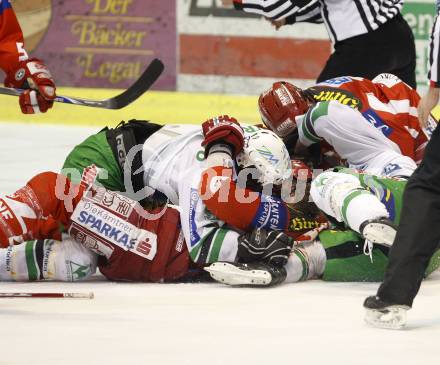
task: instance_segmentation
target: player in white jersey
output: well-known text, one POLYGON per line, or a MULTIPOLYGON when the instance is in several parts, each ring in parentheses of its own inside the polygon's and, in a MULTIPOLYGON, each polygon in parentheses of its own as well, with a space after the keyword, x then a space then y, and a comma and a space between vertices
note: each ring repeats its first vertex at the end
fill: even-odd
MULTIPOLYGON (((282 230, 288 226, 290 216, 287 208, 280 200, 264 202, 261 194, 256 194, 254 201, 237 202, 239 211, 246 213, 233 212, 217 209, 215 203, 207 208, 206 203, 209 194, 201 194, 199 190, 201 185, 203 173, 211 167, 216 166, 216 157, 205 159, 205 150, 201 144, 208 138, 200 126, 166 125, 156 132, 144 142, 142 154, 144 173, 145 188, 160 192, 168 197, 170 203, 177 206, 180 212, 182 229, 191 257, 195 263, 202 265, 220 260, 225 261, 235 261, 237 255, 238 239, 243 230, 251 230, 256 226, 273 230, 282 230), (237 213, 242 221, 238 224, 234 217, 237 213), (270 221, 272 216, 278 216, 278 222, 270 221), (269 205, 273 208, 272 212, 267 213, 267 209, 269 205), (279 207, 279 213, 274 207, 279 207)), ((289 177, 290 171, 290 161, 284 145, 279 138, 267 131, 263 132, 257 127, 251 126, 243 126, 243 133, 237 123, 236 131, 244 135, 236 139, 248 139, 263 133, 279 147, 279 163, 282 168, 284 177, 289 177)), ((270 148, 265 155, 261 152, 260 157, 268 160, 272 157, 270 148)), ((232 163, 231 156, 223 154, 223 150, 216 153, 232 163)), ((213 119, 226 123, 233 119, 228 117, 213 119)), ((227 178, 219 177, 216 182, 214 175, 213 184, 219 184, 227 178)), ((220 138, 215 144, 222 144, 225 138, 220 138)), ((241 150, 240 146, 235 150, 241 150)))
MULTIPOLYGON (((328 281, 379 281, 383 280, 388 258, 389 247, 393 242, 396 231, 383 222, 383 217, 391 220, 396 226, 399 222, 402 203, 402 196, 407 180, 383 178, 367 174, 356 173, 349 169, 342 169, 337 171, 327 171, 319 175, 313 180, 310 192, 315 203, 326 213, 335 218, 330 229, 322 230, 308 241, 296 242, 285 268, 286 272, 284 282, 289 283, 309 279, 319 278, 328 281), (366 238, 365 242, 360 233, 366 238), (301 257, 300 261, 294 260, 301 257)), ((215 263, 206 268, 214 279, 224 284, 233 285, 265 286, 273 285, 273 275, 268 264, 260 260, 256 262, 228 263, 223 262, 215 263)), ((428 275, 440 266, 440 250, 437 250, 424 275, 428 275)), ((283 282, 278 275, 275 284, 283 282)))
POLYGON ((302 90, 287 82, 277 82, 260 96, 259 103, 260 111, 264 123, 282 137, 298 133, 299 146, 307 147, 316 143, 327 143, 338 153, 341 158, 347 160, 350 167, 373 174, 385 176, 410 176, 416 167, 414 160, 416 154, 415 141, 421 133, 413 115, 418 97, 415 92, 393 75, 383 74, 372 81, 350 77, 342 77, 330 80, 307 90, 302 90))

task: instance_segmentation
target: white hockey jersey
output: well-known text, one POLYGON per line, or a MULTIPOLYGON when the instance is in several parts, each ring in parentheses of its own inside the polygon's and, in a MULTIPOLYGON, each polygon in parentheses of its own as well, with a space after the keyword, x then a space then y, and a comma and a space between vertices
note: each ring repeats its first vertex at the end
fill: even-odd
POLYGON ((145 185, 166 195, 170 203, 177 206, 180 213, 182 229, 192 260, 201 265, 211 262, 220 261, 235 261, 237 250, 239 232, 226 225, 221 221, 209 213, 199 195, 198 191, 202 173, 206 168, 204 157, 204 150, 201 144, 203 137, 201 127, 196 125, 166 125, 153 135, 144 143, 142 156, 144 165, 144 177, 145 185))

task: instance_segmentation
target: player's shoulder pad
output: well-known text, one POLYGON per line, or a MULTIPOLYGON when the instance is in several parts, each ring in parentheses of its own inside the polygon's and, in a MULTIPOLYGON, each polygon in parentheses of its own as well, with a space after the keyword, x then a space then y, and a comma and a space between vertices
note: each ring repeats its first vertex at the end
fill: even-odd
POLYGON ((337 112, 341 108, 345 109, 346 108, 352 109, 351 107, 340 103, 339 101, 333 100, 329 100, 327 101, 321 101, 317 103, 311 108, 309 110, 306 115, 306 119, 310 119, 310 120, 314 121, 321 117, 324 117, 330 115, 335 112, 337 112))
POLYGON ((378 75, 371 81, 374 83, 379 84, 383 84, 388 87, 390 88, 397 84, 403 82, 400 78, 393 74, 389 73, 382 73, 378 75))

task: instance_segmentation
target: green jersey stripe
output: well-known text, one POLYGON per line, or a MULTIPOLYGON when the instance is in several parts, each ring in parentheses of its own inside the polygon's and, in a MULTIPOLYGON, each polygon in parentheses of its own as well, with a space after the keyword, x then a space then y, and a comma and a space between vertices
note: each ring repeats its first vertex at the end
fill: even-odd
POLYGON ((318 102, 314 108, 313 107, 311 118, 312 125, 314 125, 315 122, 318 118, 328 114, 329 102, 318 102))
POLYGON ((226 235, 228 231, 228 230, 221 228, 219 229, 218 229, 212 245, 211 251, 209 257, 209 263, 213 262, 218 261, 219 255, 226 235))
POLYGON ((211 231, 203 236, 198 244, 191 249, 190 254, 192 261, 198 263, 205 263, 207 258, 209 254, 211 243, 214 237, 216 231, 217 230, 213 228, 211 231))
POLYGON ((35 257, 34 256, 34 243, 37 241, 29 241, 27 242, 26 243, 25 250, 25 254, 29 280, 36 280, 39 278, 39 274, 37 266, 35 257))
POLYGON ((342 209, 342 217, 345 223, 348 225, 348 223, 347 216, 346 216, 349 203, 356 197, 362 194, 372 194, 366 190, 362 189, 357 189, 359 190, 354 190, 353 192, 349 193, 349 195, 344 199, 342 209))
POLYGON ((300 279, 298 280, 301 281, 305 281, 308 277, 309 271, 309 267, 308 262, 303 252, 299 249, 295 248, 292 252, 298 257, 302 264, 302 274, 300 279))
POLYGON ((321 141, 321 138, 315 134, 315 133, 311 127, 312 123, 311 117, 314 109, 310 109, 305 116, 302 125, 301 124, 302 131, 305 137, 313 143, 317 143, 321 141))
POLYGON ((207 261, 211 250, 212 244, 215 238, 216 233, 217 229, 212 229, 207 235, 203 236, 202 240, 202 244, 199 255, 196 262, 200 264, 205 264, 207 261))

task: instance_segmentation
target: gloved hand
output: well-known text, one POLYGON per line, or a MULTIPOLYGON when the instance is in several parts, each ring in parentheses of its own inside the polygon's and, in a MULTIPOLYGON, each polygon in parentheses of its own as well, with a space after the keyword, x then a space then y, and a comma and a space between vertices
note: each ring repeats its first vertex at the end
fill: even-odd
POLYGON ((244 134, 242 129, 237 120, 234 118, 225 115, 209 119, 202 124, 204 139, 201 146, 205 146, 205 158, 209 153, 209 149, 216 143, 226 144, 232 148, 232 156, 234 159, 243 148, 244 144, 244 134))
POLYGON ((252 231, 245 233, 239 236, 238 257, 241 262, 245 263, 261 261, 266 262, 278 267, 284 266, 287 262, 293 246, 293 239, 281 231, 269 231, 261 228, 257 228, 252 231))
POLYGON ((26 89, 24 93, 20 95, 19 102, 21 109, 24 114, 29 114, 45 112, 53 106, 53 101, 56 96, 56 89, 54 81, 49 71, 42 61, 35 58, 24 61, 21 61, 15 69, 7 74, 4 83, 6 87, 21 88, 26 89))

